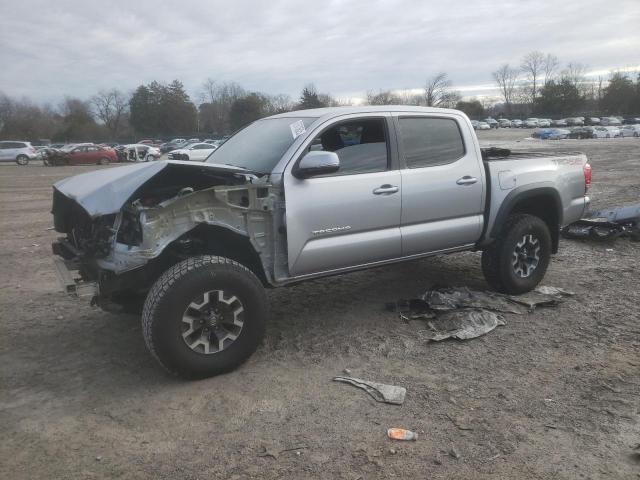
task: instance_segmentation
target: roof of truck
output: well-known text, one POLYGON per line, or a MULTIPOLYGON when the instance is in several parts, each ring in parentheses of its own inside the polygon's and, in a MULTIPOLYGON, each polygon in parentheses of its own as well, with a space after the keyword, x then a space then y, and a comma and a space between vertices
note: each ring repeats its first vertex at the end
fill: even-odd
POLYGON ((306 117, 313 117, 336 116, 350 114, 380 112, 404 112, 427 113, 451 113, 462 114, 457 110, 442 108, 401 105, 383 105, 381 106, 352 106, 332 107, 292 111, 274 115, 268 118, 306 117))

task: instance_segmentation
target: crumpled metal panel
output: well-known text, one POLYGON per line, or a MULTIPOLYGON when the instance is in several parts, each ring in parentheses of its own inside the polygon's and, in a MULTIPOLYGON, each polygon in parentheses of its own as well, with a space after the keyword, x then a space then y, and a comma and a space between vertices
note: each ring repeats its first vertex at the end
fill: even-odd
POLYGON ((73 199, 85 209, 92 218, 104 215, 117 213, 137 189, 170 165, 180 165, 187 169, 210 169, 217 172, 232 174, 247 172, 243 170, 215 164, 199 163, 179 161, 156 161, 98 170, 76 175, 62 180, 54 184, 54 188, 67 197, 73 199))

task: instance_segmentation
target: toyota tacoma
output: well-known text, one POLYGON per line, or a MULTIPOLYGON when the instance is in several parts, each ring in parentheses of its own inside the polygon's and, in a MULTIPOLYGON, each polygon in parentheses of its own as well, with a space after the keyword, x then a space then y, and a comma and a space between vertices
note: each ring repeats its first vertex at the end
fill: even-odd
POLYGON ((188 378, 202 378, 231 370, 253 354, 263 335, 269 310, 264 287, 278 287, 310 279, 435 255, 466 250, 482 251, 481 266, 489 286, 500 292, 515 294, 531 291, 543 278, 552 254, 558 250, 560 228, 581 218, 587 204, 592 170, 583 153, 520 152, 494 148, 481 150, 470 120, 460 111, 419 107, 383 106, 327 108, 284 113, 255 121, 232 136, 203 162, 163 161, 102 169, 68 178, 54 185, 52 212, 56 231, 64 234, 53 245, 58 276, 68 294, 91 297, 91 303, 107 310, 142 312, 143 337, 151 353, 170 372, 188 378))

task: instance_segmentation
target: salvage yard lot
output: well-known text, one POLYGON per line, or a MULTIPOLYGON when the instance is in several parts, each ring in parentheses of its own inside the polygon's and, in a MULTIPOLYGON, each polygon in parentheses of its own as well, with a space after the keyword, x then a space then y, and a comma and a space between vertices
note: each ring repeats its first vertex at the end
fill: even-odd
MULTIPOLYGON (((463 253, 379 268, 270 291, 271 318, 264 343, 245 365, 229 374, 197 382, 185 382, 168 376, 146 352, 138 317, 106 313, 58 292, 51 259, 51 183, 67 176, 100 167, 49 168, 34 164, 24 167, 0 164, 0 272, 0 478, 432 478, 636 478, 640 464, 633 447, 640 442, 640 273, 640 244, 622 238, 610 244, 563 240, 543 283, 571 290, 577 295, 554 308, 542 308, 529 315, 504 315, 507 324, 476 340, 429 343, 424 337, 425 321, 405 322, 383 308, 386 302, 417 296, 434 284, 486 289, 477 253, 463 253), (403 406, 379 404, 360 390, 330 380, 346 368, 356 377, 407 387, 407 397, 403 406), (388 427, 406 427, 419 433, 417 442, 393 443, 385 437, 388 427)), ((525 141, 523 130, 479 131, 480 142, 525 149, 536 148, 584 151, 593 167, 592 201, 596 209, 640 202, 640 139, 525 141)))

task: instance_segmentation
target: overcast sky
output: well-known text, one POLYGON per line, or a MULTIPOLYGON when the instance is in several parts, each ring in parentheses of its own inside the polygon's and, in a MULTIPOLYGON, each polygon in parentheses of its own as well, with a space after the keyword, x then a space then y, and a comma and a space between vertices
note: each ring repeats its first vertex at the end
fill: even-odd
POLYGON ((586 64, 592 73, 624 68, 640 71, 640 0, 593 1, 503 0, 310 1, 268 0, 191 1, 171 2, 159 0, 98 1, 82 0, 2 0, 0 7, 0 91, 12 96, 28 96, 35 100, 56 102, 66 95, 87 97, 99 90, 116 87, 127 91, 152 80, 181 80, 195 99, 202 83, 208 76, 219 81, 237 81, 249 90, 289 94, 296 99, 303 85, 313 81, 319 90, 343 98, 364 96, 367 90, 421 88, 427 77, 445 70, 466 96, 490 92, 492 71, 505 62, 518 66, 523 55, 534 49, 556 54, 563 64, 570 61, 586 64))

